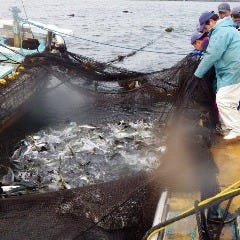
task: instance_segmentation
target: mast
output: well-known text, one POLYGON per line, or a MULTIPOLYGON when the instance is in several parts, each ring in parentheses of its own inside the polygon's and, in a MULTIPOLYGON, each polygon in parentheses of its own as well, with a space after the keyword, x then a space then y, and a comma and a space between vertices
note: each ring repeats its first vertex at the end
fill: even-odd
POLYGON ((20 30, 19 19, 18 13, 22 12, 17 7, 14 7, 10 8, 10 10, 12 12, 13 18, 13 26, 14 42, 14 47, 20 48, 21 46, 20 30))

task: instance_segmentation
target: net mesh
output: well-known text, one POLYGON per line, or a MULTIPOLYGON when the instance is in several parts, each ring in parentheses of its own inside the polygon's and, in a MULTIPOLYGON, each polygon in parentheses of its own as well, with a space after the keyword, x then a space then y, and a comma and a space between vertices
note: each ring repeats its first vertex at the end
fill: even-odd
POLYGON ((210 126, 214 126, 217 120, 214 114, 214 95, 210 84, 214 74, 211 70, 202 82, 198 81, 193 77, 193 73, 198 63, 193 57, 187 56, 171 68, 152 73, 140 73, 112 66, 83 56, 68 52, 63 52, 59 54, 44 53, 32 55, 26 58, 23 64, 25 68, 13 82, 0 88, 0 110, 2 122, 14 112, 24 100, 42 88, 44 76, 50 73, 56 76, 76 89, 83 90, 97 99, 99 103, 108 103, 112 104, 121 102, 134 103, 143 103, 150 106, 153 102, 160 102, 159 109, 159 125, 166 124, 176 126, 188 125, 188 128, 179 128, 184 132, 178 135, 179 129, 174 128, 169 138, 167 153, 160 168, 150 174, 140 173, 134 176, 108 183, 98 184, 74 189, 42 194, 10 198, 4 198, 0 200, 1 213, 0 218, 0 227, 1 239, 106 239, 140 239, 146 230, 151 226, 159 194, 163 188, 178 189, 180 180, 175 173, 180 165, 184 165, 185 169, 182 168, 182 174, 188 176, 190 181, 193 177, 192 171, 197 177, 190 188, 199 188, 204 193, 203 198, 218 191, 215 176, 216 170, 206 144, 211 142, 210 126), (181 148, 193 149, 186 154, 179 155, 177 144, 182 143, 182 135, 188 143, 181 148), (199 127, 198 123, 201 118, 205 126, 199 127), (202 178, 198 172, 205 173, 202 178), (211 173, 204 171, 211 168, 211 173), (206 181, 210 187, 206 189, 206 181))

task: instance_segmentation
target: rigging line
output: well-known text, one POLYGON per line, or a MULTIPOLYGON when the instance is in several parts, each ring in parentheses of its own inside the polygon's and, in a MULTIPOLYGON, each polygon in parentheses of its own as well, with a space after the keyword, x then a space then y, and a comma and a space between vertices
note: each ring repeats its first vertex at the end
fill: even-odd
MULTIPOLYGON (((19 0, 21 1, 24 13, 27 20, 29 19, 27 15, 26 9, 24 4, 23 0, 19 0)), ((34 36, 30 26, 30 24, 27 25, 29 25, 32 36, 34 39, 34 36)), ((22 27, 23 29, 23 24, 22 27)))
POLYGON ((19 0, 21 1, 24 12, 26 18, 28 21, 28 17, 26 11, 25 6, 23 2, 23 0, 19 0))
POLYGON ((160 36, 158 37, 154 40, 152 40, 137 50, 135 50, 131 52, 130 53, 125 55, 121 55, 114 59, 109 61, 109 62, 106 63, 106 64, 118 62, 123 61, 125 58, 133 56, 138 53, 138 52, 143 50, 145 48, 149 46, 155 42, 161 37, 163 36, 160 36))
POLYGON ((0 53, 0 54, 6 58, 5 60, 1 60, 1 62, 7 62, 8 60, 12 61, 13 64, 17 64, 21 63, 17 61, 13 59, 12 59, 6 55, 1 52, 0 53))
POLYGON ((224 228, 225 221, 227 217, 227 216, 229 213, 229 211, 228 211, 233 200, 233 198, 229 199, 229 200, 225 209, 225 211, 223 215, 222 219, 218 228, 218 231, 216 236, 216 240, 219 240, 222 232, 223 226, 224 228))
POLYGON ((8 47, 5 45, 1 43, 0 42, 0 46, 1 46, 19 55, 25 57, 25 55, 15 50, 10 48, 11 47, 8 47))
POLYGON ((44 30, 49 31, 55 32, 55 33, 66 36, 71 37, 82 40, 98 44, 108 46, 124 49, 132 50, 137 51, 150 52, 155 53, 168 54, 172 54, 175 52, 163 52, 151 50, 143 50, 145 49, 140 50, 136 48, 126 47, 118 45, 105 43, 97 41, 84 38, 77 36, 78 35, 64 33, 59 31, 50 29, 46 27, 42 26, 32 22, 25 19, 20 18, 20 20, 24 22, 32 25, 44 30))

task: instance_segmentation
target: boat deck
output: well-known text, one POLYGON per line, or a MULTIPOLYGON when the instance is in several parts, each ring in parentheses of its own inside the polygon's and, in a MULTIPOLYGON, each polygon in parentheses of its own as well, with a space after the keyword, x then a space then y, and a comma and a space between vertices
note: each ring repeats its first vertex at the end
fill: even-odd
MULTIPOLYGON (((158 238, 160 239, 169 240, 171 239, 192 240, 198 239, 198 236, 196 224, 196 220, 195 215, 191 216, 183 219, 182 220, 172 224, 167 227, 162 238, 158 238)), ((167 219, 170 219, 175 217, 190 208, 194 206, 194 204, 195 200, 200 199, 200 194, 196 192, 194 193, 172 193, 168 200, 168 205, 169 211, 168 209, 167 219)))
MULTIPOLYGON (((200 193, 196 192, 188 193, 184 192, 180 192, 170 193, 166 191, 162 192, 156 211, 153 226, 155 226, 161 222, 165 222, 167 220, 172 219, 180 215, 194 206, 194 202, 200 199, 200 193)), ((182 219, 171 224, 166 226, 163 230, 153 235, 150 239, 153 240, 173 240, 177 239, 186 240, 190 239, 192 240, 199 239, 198 236, 197 223, 195 215, 182 219)))
MULTIPOLYGON (((211 149, 215 162, 219 169, 219 173, 217 177, 222 190, 228 186, 240 180, 239 174, 240 170, 240 141, 233 143, 227 143, 222 141, 222 139, 219 139, 219 143, 213 146, 211 149)), ((187 210, 193 207, 196 200, 200 200, 200 194, 196 192, 192 193, 173 193, 169 194, 164 203, 159 206, 165 209, 161 211, 162 215, 161 218, 154 216, 159 219, 158 223, 173 218, 187 210)), ((194 240, 199 238, 196 219, 195 215, 191 216, 176 222, 166 227, 164 231, 157 235, 152 236, 151 240, 194 240)), ((238 216, 236 223, 225 224, 220 236, 220 240, 239 240, 239 238, 236 238, 236 233, 240 234, 240 217, 238 216)), ((238 208, 240 211, 240 196, 236 196, 233 200, 229 210, 230 213, 234 213, 238 208)), ((160 211, 158 210, 156 213, 160 211)))
MULTIPOLYGON (((240 147, 240 141, 238 141, 231 143, 227 143, 225 142, 221 139, 219 139, 219 143, 213 146, 211 149, 215 162, 217 165, 219 170, 218 179, 221 188, 223 189, 232 184, 240 180, 240 147)), ((234 198, 232 203, 230 207, 230 212, 234 212, 236 209, 240 208, 240 196, 234 198)))

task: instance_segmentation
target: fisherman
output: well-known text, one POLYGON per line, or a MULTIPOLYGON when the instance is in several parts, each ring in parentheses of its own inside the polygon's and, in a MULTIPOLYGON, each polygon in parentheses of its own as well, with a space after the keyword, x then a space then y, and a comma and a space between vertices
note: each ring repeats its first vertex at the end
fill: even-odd
POLYGON ((191 54, 194 58, 195 56, 197 60, 201 60, 203 55, 203 53, 206 49, 208 45, 209 39, 207 35, 207 33, 195 32, 191 37, 191 43, 194 47, 195 48, 192 52, 191 54))
POLYGON ((216 101, 218 108, 220 118, 225 128, 230 131, 224 137, 225 140, 235 139, 240 137, 240 35, 237 30, 233 26, 233 22, 230 16, 222 19, 221 21, 217 22, 216 15, 212 10, 212 12, 206 11, 201 14, 199 18, 200 30, 202 31, 209 32, 209 44, 204 55, 204 56, 194 74, 199 79, 203 78, 209 69, 213 66, 215 67, 217 80, 217 86, 216 101))
POLYGON ((218 10, 218 11, 220 19, 224 19, 222 18, 227 17, 231 15, 231 9, 229 4, 225 2, 220 4, 219 3, 218 10))
POLYGON ((234 27, 240 31, 240 6, 238 7, 236 7, 232 9, 232 11, 231 16, 234 23, 234 27))
MULTIPOLYGON (((200 37, 200 40, 201 40, 202 39, 202 43, 199 41, 198 40, 198 45, 200 46, 197 46, 198 48, 202 48, 202 49, 199 55, 201 55, 198 60, 202 60, 204 52, 205 52, 209 43, 209 31, 210 29, 206 27, 207 28, 201 29, 199 23, 198 25, 198 31, 201 31, 198 33, 203 33, 202 38, 200 37), (201 47, 201 43, 202 45, 202 47, 201 47)), ((212 88, 215 93, 217 89, 217 82, 216 75, 212 81, 212 88)), ((213 12, 211 13, 214 13, 211 18, 212 19, 215 21, 219 20, 219 16, 213 12)), ((215 72, 214 68, 213 66, 211 71, 214 71, 215 74, 215 72)), ((192 37, 194 40, 194 35, 193 33, 191 40, 192 42, 192 37)), ((202 20, 198 22, 204 21, 204 18, 203 20, 202 20)), ((193 47, 197 48, 196 47, 196 46, 193 47)), ((216 107, 215 107, 216 109, 218 108, 216 107)), ((217 109, 216 112, 218 112, 217 109)), ((196 35, 195 36, 196 38, 196 35)))

